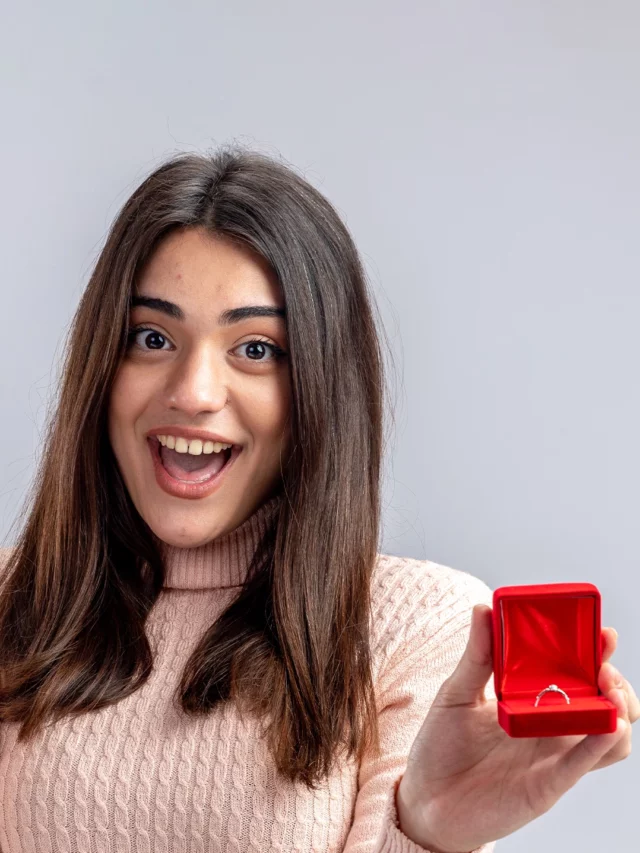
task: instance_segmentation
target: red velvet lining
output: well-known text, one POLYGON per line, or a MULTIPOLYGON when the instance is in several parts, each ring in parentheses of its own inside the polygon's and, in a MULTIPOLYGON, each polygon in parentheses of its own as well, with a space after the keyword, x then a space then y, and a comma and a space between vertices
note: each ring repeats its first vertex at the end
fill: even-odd
MULTIPOLYGON (((534 695, 551 683, 557 684, 570 696, 597 694, 595 650, 595 600, 591 597, 560 596, 528 599, 507 598, 501 602, 503 648, 501 692, 512 698, 534 695)), ((546 704, 566 700, 559 694, 546 695, 540 700, 546 704)))

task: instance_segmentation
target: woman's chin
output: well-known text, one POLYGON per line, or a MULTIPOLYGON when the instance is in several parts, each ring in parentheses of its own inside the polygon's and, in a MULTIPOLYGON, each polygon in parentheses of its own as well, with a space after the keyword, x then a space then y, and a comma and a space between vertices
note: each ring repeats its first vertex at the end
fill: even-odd
POLYGON ((144 518, 158 544, 178 548, 195 548, 200 547, 217 538, 227 530, 225 526, 212 526, 210 519, 199 524, 193 517, 186 517, 182 519, 176 519, 174 524, 166 524, 166 517, 144 518))

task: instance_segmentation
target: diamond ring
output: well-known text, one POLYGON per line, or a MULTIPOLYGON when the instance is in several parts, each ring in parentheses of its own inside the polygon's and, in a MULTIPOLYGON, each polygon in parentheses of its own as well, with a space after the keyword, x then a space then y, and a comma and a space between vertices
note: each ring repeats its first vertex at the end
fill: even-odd
POLYGON ((537 706, 541 697, 547 692, 557 692, 562 694, 565 698, 567 704, 570 704, 570 700, 567 694, 555 684, 551 684, 538 694, 534 704, 537 706))

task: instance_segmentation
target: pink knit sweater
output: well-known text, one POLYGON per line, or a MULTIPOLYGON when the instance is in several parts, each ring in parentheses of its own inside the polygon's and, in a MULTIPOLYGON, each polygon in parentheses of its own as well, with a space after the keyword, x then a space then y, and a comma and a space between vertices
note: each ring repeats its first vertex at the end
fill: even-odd
MULTIPOLYGON (((200 719, 188 718, 170 701, 182 669, 203 631, 234 596, 265 524, 277 507, 278 496, 265 503, 237 529, 207 545, 191 549, 165 548, 168 579, 148 621, 148 635, 154 652, 155 668, 143 688, 113 706, 52 725, 30 742, 17 744, 18 724, 0 724, 0 853, 267 853, 274 850, 307 853, 425 853, 399 830, 394 797, 413 741, 443 680, 453 671, 467 642, 473 604, 491 602, 491 590, 484 582, 467 573, 425 560, 379 555, 373 581, 373 656, 383 758, 343 763, 317 792, 280 779, 252 720, 241 718, 229 704, 200 719)), ((491 853, 495 843, 487 843, 473 853, 491 853)), ((486 695, 495 697, 491 678, 486 695)))

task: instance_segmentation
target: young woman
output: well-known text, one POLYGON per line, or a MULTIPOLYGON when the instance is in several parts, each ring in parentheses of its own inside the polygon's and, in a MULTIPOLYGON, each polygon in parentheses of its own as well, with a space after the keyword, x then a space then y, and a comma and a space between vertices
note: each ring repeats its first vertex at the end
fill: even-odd
MULTIPOLYGON (((81 301, 72 327, 57 407, 43 443, 35 486, 14 548, 5 550, 0 597, 0 849, 5 853, 104 851, 301 851, 490 853, 496 841, 543 813, 586 772, 621 759, 630 751, 630 722, 638 718, 638 702, 628 681, 616 691, 611 664, 602 667, 601 686, 619 707, 619 729, 610 736, 513 740, 499 727, 490 676, 490 588, 477 577, 439 564, 378 553, 384 386, 379 333, 362 266, 349 233, 328 201, 290 168, 259 154, 228 148, 211 155, 179 154, 147 177, 118 214, 81 301)), ((605 661, 616 647, 614 629, 602 631, 605 661)))

